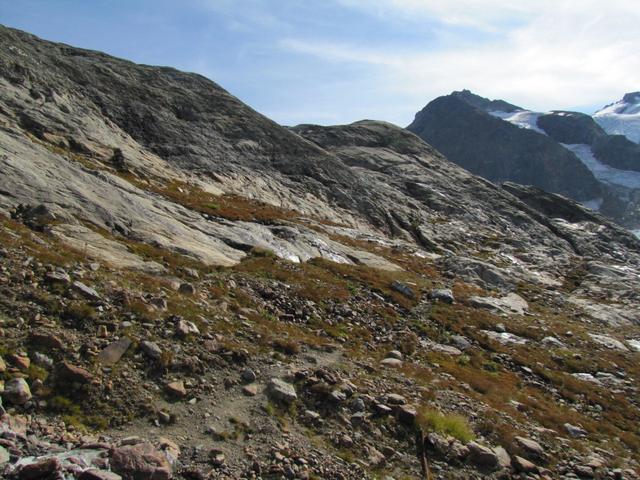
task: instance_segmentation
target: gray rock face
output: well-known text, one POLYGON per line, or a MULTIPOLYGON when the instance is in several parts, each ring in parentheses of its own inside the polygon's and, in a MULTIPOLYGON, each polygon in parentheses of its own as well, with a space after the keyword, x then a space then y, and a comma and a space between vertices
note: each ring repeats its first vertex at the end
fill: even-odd
POLYGON ((41 220, 60 239, 90 256, 115 267, 160 272, 163 267, 129 252, 118 240, 125 237, 179 252, 211 264, 232 265, 240 261, 252 247, 259 247, 296 262, 322 257, 343 263, 358 263, 391 270, 400 267, 372 253, 339 242, 301 222, 260 222, 233 220, 194 212, 151 189, 178 181, 214 194, 235 193, 333 222, 341 226, 322 225, 327 232, 357 238, 373 238, 388 245, 408 245, 427 254, 447 254, 446 261, 490 288, 511 289, 517 275, 531 276, 575 252, 575 245, 594 255, 615 250, 626 238, 600 217, 585 217, 575 221, 594 226, 588 235, 567 225, 554 225, 545 215, 508 192, 467 173, 409 132, 383 122, 365 121, 346 126, 326 127, 303 125, 287 130, 255 112, 206 78, 165 68, 141 66, 107 56, 40 40, 30 35, 2 27, 0 39, 7 48, 0 52, 0 177, 0 212, 18 208, 18 204, 37 205, 41 220), (519 262, 517 271, 504 271, 493 265, 454 261, 449 258, 469 258, 469 247, 497 237, 504 239, 505 250, 530 251, 528 260, 519 262), (32 92, 51 92, 36 101, 32 92), (93 231, 85 225, 97 225, 102 231, 93 231), (122 175, 123 168, 138 181, 122 175), (552 249, 557 260, 549 261, 552 249))
POLYGON ((453 161, 474 173, 496 182, 510 181, 537 186, 546 190, 581 200, 587 200, 600 197, 600 187, 594 176, 575 155, 564 148, 557 142, 532 130, 520 128, 493 116, 477 106, 468 100, 468 96, 455 94, 439 98, 429 103, 424 109, 417 113, 415 119, 407 128, 438 149, 453 161))
MULTIPOLYGON (((532 112, 499 100, 488 100, 465 90, 434 100, 418 113, 408 129, 435 146, 456 163, 492 181, 499 182, 510 181, 531 185, 581 201, 588 201, 591 207, 628 228, 637 229, 640 224, 637 208, 640 191, 624 172, 640 170, 640 145, 622 135, 609 133, 595 122, 606 119, 597 115, 593 117, 578 112, 554 111, 547 113, 532 112)), ((620 115, 633 118, 638 115, 620 115)))

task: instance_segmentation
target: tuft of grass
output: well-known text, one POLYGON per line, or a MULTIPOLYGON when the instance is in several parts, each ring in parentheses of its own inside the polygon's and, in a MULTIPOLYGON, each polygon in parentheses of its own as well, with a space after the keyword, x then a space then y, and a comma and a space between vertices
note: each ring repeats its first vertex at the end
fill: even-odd
POLYGON ((301 349, 299 342, 293 339, 276 339, 273 343, 273 347, 278 351, 290 356, 300 353, 301 349))
POLYGON ((418 410, 417 415, 417 422, 424 432, 432 431, 436 433, 448 435, 464 443, 474 440, 475 436, 465 417, 457 414, 444 414, 434 409, 423 407, 418 410))
POLYGON ((93 321, 97 320, 97 314, 94 308, 90 306, 90 305, 83 301, 75 301, 68 305, 64 313, 64 317, 70 320, 73 320, 78 322, 93 321))

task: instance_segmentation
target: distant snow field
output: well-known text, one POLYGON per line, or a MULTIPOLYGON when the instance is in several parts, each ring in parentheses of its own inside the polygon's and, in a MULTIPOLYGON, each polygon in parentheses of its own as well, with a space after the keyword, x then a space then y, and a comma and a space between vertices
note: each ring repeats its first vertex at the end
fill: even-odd
POLYGON ((624 135, 633 142, 640 143, 640 93, 625 95, 624 99, 605 107, 594 114, 593 118, 607 133, 612 134, 624 135))
POLYGON ((515 112, 493 111, 487 113, 495 117, 500 118, 519 127, 535 131, 546 136, 546 132, 537 126, 537 120, 543 113, 524 110, 520 110, 515 112))
POLYGON ((566 148, 574 153, 593 174, 598 180, 602 182, 634 189, 640 188, 640 172, 623 170, 616 169, 601 162, 595 157, 590 146, 585 144, 561 144, 566 148))

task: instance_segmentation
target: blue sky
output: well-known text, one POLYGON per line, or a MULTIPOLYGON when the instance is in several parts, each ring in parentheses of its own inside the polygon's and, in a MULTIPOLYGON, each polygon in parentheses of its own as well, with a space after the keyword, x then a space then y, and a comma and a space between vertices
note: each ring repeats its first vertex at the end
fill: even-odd
POLYGON ((262 113, 283 124, 312 123, 330 124, 347 123, 365 118, 387 120, 405 127, 428 101, 453 90, 468 88, 487 97, 501 98, 534 110, 571 109, 590 111, 618 99, 627 91, 640 90, 639 28, 640 14, 634 0, 608 0, 606 13, 598 0, 179 0, 0 0, 0 22, 45 38, 105 52, 141 63, 173 66, 207 76, 262 113))

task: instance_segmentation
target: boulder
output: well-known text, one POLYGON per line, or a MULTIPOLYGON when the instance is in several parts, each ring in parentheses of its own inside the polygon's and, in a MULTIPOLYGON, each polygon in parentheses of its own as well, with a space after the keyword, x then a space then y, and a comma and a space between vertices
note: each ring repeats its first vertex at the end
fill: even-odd
POLYGON ((474 296, 469 298, 469 303, 472 307, 486 309, 496 313, 507 314, 514 314, 523 315, 528 309, 528 304, 522 297, 515 293, 510 293, 502 298, 488 297, 484 297, 474 296))
POLYGON ((400 360, 396 358, 385 358, 380 362, 381 364, 382 365, 387 367, 398 368, 402 367, 403 363, 402 360, 400 360))
POLYGON ((200 333, 199 328, 192 322, 181 318, 177 321, 176 328, 176 332, 180 337, 184 338, 190 335, 199 335, 200 333))
POLYGON ((449 304, 453 304, 455 300, 453 293, 451 289, 435 289, 430 292, 430 299, 434 300, 449 304))
POLYGON ((54 335, 46 333, 34 332, 29 337, 29 341, 32 345, 37 346, 44 347, 52 349, 64 350, 64 345, 63 341, 54 335))
POLYGON ((7 355, 7 360, 16 368, 20 370, 27 370, 31 364, 31 361, 29 357, 25 355, 13 354, 7 355))
POLYGON ((182 398, 186 397, 187 393, 185 386, 183 381, 175 381, 177 382, 172 382, 166 385, 165 389, 170 395, 178 398, 182 398))
POLYGON ((516 444, 522 448, 526 452, 528 456, 536 458, 542 458, 544 455, 544 450, 541 445, 537 442, 531 439, 519 436, 516 436, 515 439, 516 444))
POLYGON ((122 480, 122 476, 110 471, 94 469, 89 469, 81 473, 77 480, 122 480))
POLYGON ((60 271, 53 271, 45 273, 45 281, 50 284, 68 285, 71 284, 71 278, 66 272, 60 271))
POLYGON ((5 388, 3 393, 3 397, 13 404, 16 405, 23 405, 29 401, 32 397, 32 395, 29 386, 24 378, 14 378, 5 383, 5 388))
POLYGON ((67 381, 75 384, 82 385, 88 384, 94 382, 94 376, 90 372, 85 369, 81 367, 75 366, 65 361, 61 365, 58 372, 58 376, 61 381, 67 381))
POLYGON ((454 335, 450 338, 455 347, 462 351, 466 351, 472 347, 472 345, 469 340, 465 337, 461 335, 454 335))
POLYGON ((496 468, 500 465, 500 460, 497 454, 489 448, 472 441, 466 444, 469 451, 469 458, 475 465, 486 468, 496 468))
POLYGON ((195 289, 194 285, 190 283, 181 283, 179 287, 178 292, 187 295, 194 295, 196 290, 195 289))
POLYGON ((122 476, 123 480, 168 480, 172 478, 172 468, 169 462, 163 453, 155 449, 154 446, 148 443, 142 443, 130 446, 125 446, 114 449, 111 453, 110 465, 113 471, 122 476))
POLYGON ((160 359, 162 355, 162 350, 159 345, 154 342, 144 340, 140 342, 140 349, 149 357, 156 360, 160 359))
POLYGON ((72 289, 76 291, 86 298, 93 301, 97 301, 101 299, 101 297, 96 290, 86 285, 79 281, 74 281, 72 284, 72 289))
POLYGON ((580 427, 567 423, 565 423, 564 426, 565 429, 570 436, 574 438, 582 438, 586 436, 587 432, 583 429, 580 427))
POLYGON ((416 297, 416 295, 411 287, 405 283, 396 280, 391 283, 391 288, 396 291, 407 297, 412 299, 416 297))
POLYGON ((272 378, 269 383, 267 387, 267 392, 269 396, 275 400, 280 401, 287 404, 291 404, 297 400, 297 394, 293 385, 286 382, 280 379, 272 378))
POLYGON ((109 345, 98 354, 98 359, 102 364, 107 366, 111 366, 117 363, 128 349, 132 343, 130 339, 126 337, 123 337, 115 342, 114 342, 109 345))
POLYGON ((4 447, 0 446, 0 466, 4 465, 10 461, 10 455, 8 451, 4 447))
POLYGON ((19 480, 37 480, 50 478, 54 478, 61 470, 62 466, 60 462, 56 457, 42 459, 30 464, 24 465, 19 471, 18 476, 19 480))
POLYGON ((507 451, 503 447, 499 446, 493 448, 493 451, 496 455, 498 460, 498 464, 501 468, 508 469, 511 467, 511 458, 507 451))
POLYGON ((537 471, 537 466, 528 460, 519 456, 513 456, 513 465, 516 471, 524 473, 533 473, 537 471))
POLYGON ((606 335, 602 335, 589 333, 589 335, 593 341, 609 349, 614 350, 625 352, 629 349, 620 341, 616 339, 606 335))

